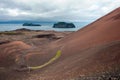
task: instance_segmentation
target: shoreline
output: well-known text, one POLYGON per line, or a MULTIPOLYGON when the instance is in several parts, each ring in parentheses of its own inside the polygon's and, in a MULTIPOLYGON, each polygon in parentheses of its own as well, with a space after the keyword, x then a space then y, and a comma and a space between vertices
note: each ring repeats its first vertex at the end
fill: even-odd
POLYGON ((5 41, 22 41, 26 43, 30 43, 28 44, 33 43, 40 43, 38 42, 37 41, 41 40, 41 44, 43 44, 44 42, 44 44, 49 42, 50 40, 50 42, 55 40, 60 39, 70 34, 71 33, 75 32, 73 31, 65 31, 61 32, 52 30, 45 31, 47 30, 32 30, 24 28, 19 29, 15 30, 7 31, 0 32, 0 42, 5 41), (40 35, 44 37, 39 38, 41 37, 36 37, 39 36, 41 36, 40 35), (36 41, 32 41, 35 39, 36 41))
POLYGON ((41 31, 52 32, 52 31, 55 32, 77 32, 75 31, 61 31, 49 30, 35 30, 24 28, 20 28, 18 29, 5 31, 0 31, 1 32, 6 32, 19 31, 37 31, 35 32, 39 31, 37 32, 41 31))

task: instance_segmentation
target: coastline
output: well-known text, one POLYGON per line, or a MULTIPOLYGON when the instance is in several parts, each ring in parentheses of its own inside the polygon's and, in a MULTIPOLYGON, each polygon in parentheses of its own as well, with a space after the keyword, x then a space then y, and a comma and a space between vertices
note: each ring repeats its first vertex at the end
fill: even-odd
MULTIPOLYGON (((0 31, 0 41, 24 41, 24 42, 29 44, 34 43, 34 41, 31 39, 36 39, 36 41, 38 40, 44 39, 45 40, 44 43, 48 42, 49 41, 54 41, 56 37, 56 41, 58 37, 59 39, 64 37, 73 32, 75 31, 63 31, 63 32, 51 30, 32 30, 24 28, 22 28, 20 29, 8 31, 0 31), (34 37, 40 35, 45 35, 43 34, 49 34, 47 35, 52 34, 54 35, 54 39, 49 39, 53 36, 48 37, 50 38, 46 37, 36 38, 34 37)), ((36 43, 38 42, 35 42, 35 44, 36 43)))

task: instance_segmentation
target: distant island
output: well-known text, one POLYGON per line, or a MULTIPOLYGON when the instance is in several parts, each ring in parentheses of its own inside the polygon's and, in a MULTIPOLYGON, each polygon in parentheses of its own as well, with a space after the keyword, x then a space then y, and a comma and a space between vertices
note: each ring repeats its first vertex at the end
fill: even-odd
POLYGON ((60 22, 56 23, 53 25, 53 28, 75 28, 75 25, 72 23, 60 22))
POLYGON ((40 24, 36 24, 30 23, 24 23, 23 26, 42 26, 40 24))

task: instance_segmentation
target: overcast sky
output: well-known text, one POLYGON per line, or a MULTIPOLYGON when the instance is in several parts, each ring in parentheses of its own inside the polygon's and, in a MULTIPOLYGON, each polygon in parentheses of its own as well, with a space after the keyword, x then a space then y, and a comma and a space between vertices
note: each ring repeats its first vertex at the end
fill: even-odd
POLYGON ((96 19, 102 16, 111 11, 120 6, 120 0, 0 0, 0 21, 15 20, 30 20, 47 21, 91 21, 96 19))

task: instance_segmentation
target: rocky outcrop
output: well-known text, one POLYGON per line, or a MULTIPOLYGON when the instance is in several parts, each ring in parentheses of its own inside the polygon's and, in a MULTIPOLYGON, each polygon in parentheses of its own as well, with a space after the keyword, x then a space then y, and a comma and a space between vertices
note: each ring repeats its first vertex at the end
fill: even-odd
POLYGON ((54 39, 55 40, 63 38, 62 36, 57 36, 54 34, 40 34, 32 37, 37 38, 46 38, 52 40, 54 39))
POLYGON ((19 28, 21 29, 17 29, 14 31, 32 31, 30 29, 24 28, 19 28))
POLYGON ((75 25, 72 23, 60 22, 56 23, 53 25, 53 28, 75 28, 75 25))
POLYGON ((5 44, 11 42, 7 40, 3 40, 5 41, 0 41, 0 45, 5 44))
POLYGON ((40 24, 36 24, 30 23, 24 23, 23 26, 42 26, 40 24))

